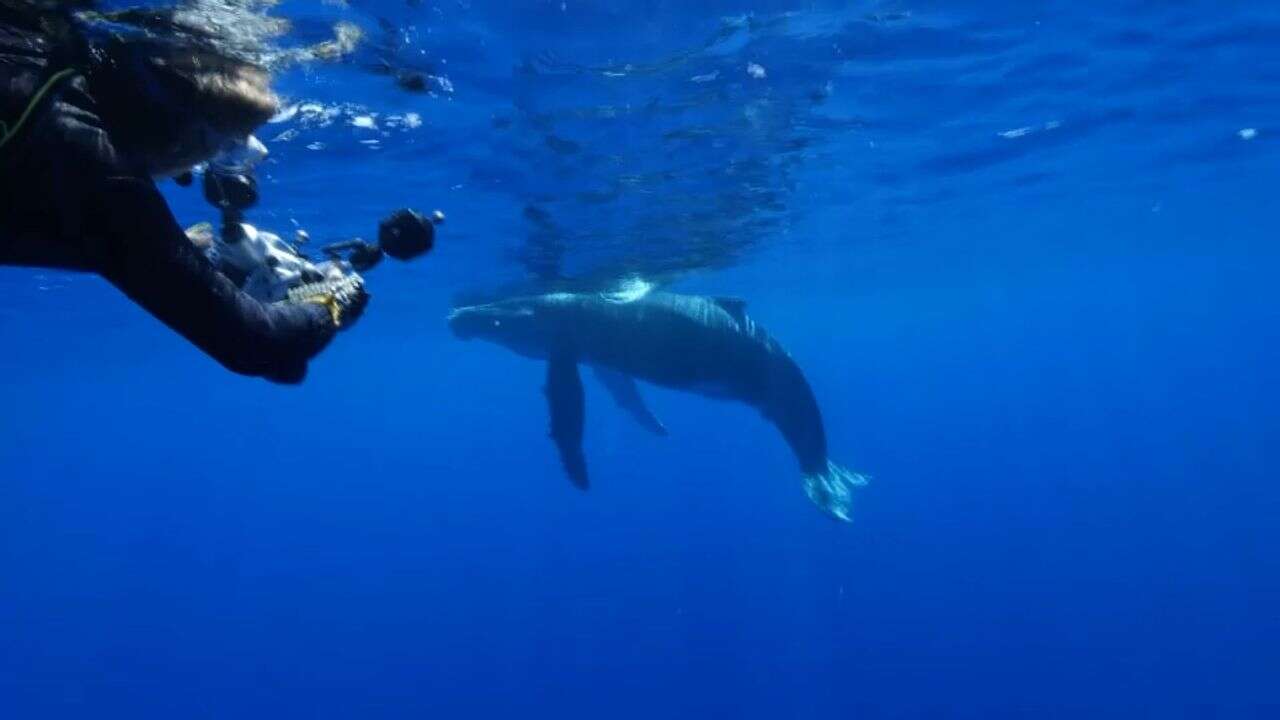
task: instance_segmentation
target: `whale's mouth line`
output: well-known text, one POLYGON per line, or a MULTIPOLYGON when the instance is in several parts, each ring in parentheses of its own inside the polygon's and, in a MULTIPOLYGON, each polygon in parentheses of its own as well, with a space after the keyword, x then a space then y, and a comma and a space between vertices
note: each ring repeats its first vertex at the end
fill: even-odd
POLYGON ((465 321, 471 316, 472 307, 460 307, 450 311, 446 318, 447 324, 457 338, 463 340, 468 340, 475 337, 476 333, 473 327, 468 326, 473 324, 465 321))

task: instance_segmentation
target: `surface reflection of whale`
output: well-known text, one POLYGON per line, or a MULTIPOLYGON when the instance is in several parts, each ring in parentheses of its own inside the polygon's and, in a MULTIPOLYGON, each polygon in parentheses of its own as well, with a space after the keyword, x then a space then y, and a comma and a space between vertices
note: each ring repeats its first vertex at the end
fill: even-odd
POLYGON ((589 486, 583 450, 584 398, 578 365, 591 365, 617 402, 649 430, 665 435, 665 428, 646 407, 634 383, 635 377, 664 387, 744 402, 760 410, 781 432, 799 461, 808 497, 824 511, 841 520, 850 520, 852 488, 866 483, 864 478, 829 461, 821 416, 812 390, 795 362, 777 342, 747 316, 743 300, 652 292, 643 289, 630 293, 558 293, 520 297, 455 309, 448 319, 451 329, 461 339, 480 338, 494 342, 525 356, 548 361, 546 391, 550 410, 551 432, 570 480, 581 489, 589 486))

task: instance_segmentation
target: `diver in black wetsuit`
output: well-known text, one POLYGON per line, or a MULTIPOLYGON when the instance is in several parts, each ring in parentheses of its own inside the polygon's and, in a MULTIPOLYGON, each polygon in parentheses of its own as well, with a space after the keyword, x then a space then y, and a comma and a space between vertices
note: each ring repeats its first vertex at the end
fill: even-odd
POLYGON ((151 178, 177 175, 217 154, 227 142, 243 138, 274 113, 278 104, 261 69, 232 58, 190 34, 175 36, 113 24, 93 29, 69 12, 70 2, 51 0, 0 0, 0 227, 0 264, 52 267, 98 272, 148 311, 231 370, 284 383, 301 382, 309 360, 326 346, 346 317, 358 313, 367 298, 364 292, 318 293, 268 305, 243 292, 199 252, 176 221, 151 178))

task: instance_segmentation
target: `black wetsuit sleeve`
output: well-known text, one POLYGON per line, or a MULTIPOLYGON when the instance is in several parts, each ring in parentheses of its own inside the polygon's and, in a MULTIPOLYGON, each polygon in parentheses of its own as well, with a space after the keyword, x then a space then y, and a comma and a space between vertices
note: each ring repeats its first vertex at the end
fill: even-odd
POLYGON ((17 247, 24 237, 27 250, 15 253, 19 261, 97 271, 142 307, 232 371, 290 384, 302 381, 308 361, 331 340, 336 330, 328 311, 319 305, 263 304, 242 292, 210 263, 188 239, 153 182, 119 156, 80 77, 60 87, 55 99, 40 109, 21 141, 0 158, 8 191, 0 215, 15 239, 7 242, 17 247))
POLYGON ((239 290, 230 280, 217 271, 186 237, 159 192, 148 178, 114 177, 105 179, 86 211, 85 223, 101 241, 98 269, 103 276, 146 310, 233 371, 288 383, 300 382, 305 374, 307 361, 328 343, 336 331, 327 309, 317 305, 263 304, 239 290))

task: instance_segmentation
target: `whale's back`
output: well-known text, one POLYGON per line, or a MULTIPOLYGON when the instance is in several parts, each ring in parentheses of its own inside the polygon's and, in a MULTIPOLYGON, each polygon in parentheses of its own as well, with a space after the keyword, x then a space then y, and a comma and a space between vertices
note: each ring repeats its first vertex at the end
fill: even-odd
POLYGON ((619 303, 602 297, 585 298, 580 312, 570 319, 580 352, 585 361, 610 367, 653 383, 684 390, 717 389, 712 394, 742 395, 748 393, 755 377, 764 370, 768 354, 775 351, 777 344, 744 315, 736 317, 711 298, 655 292, 642 298, 619 303))

